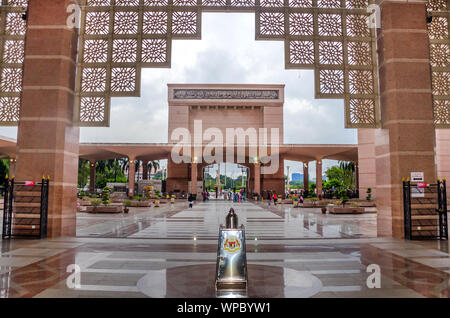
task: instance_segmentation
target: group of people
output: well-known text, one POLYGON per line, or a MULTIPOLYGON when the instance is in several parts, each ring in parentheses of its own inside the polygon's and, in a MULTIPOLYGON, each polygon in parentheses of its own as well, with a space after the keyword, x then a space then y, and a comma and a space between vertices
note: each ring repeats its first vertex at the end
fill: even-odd
POLYGON ((203 202, 204 202, 210 199, 210 193, 207 191, 203 191, 202 194, 203 202))
POLYGON ((274 205, 276 205, 278 200, 278 195, 273 193, 271 191, 267 192, 267 194, 266 200, 267 200, 269 207, 273 201, 274 205))
POLYGON ((242 189, 241 191, 232 193, 231 191, 230 193, 232 197, 234 202, 240 202, 238 203, 246 202, 246 194, 242 189))

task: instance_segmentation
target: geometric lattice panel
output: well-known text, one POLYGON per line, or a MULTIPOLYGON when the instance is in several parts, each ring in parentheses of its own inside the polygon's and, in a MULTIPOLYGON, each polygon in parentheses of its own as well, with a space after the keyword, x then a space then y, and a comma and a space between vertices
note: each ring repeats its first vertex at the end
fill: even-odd
POLYGON ((23 76, 24 46, 26 30, 26 21, 22 18, 28 4, 28 0, 2 0, 0 4, 0 104, 0 125, 17 125, 19 118, 19 114, 21 101, 20 96, 21 96, 23 76))
POLYGON ((432 72, 432 88, 433 98, 434 120, 436 128, 450 128, 450 40, 449 33, 450 27, 449 0, 429 0, 427 7, 428 12, 432 19, 428 26, 428 32, 430 43, 430 61, 432 72))
POLYGON ((284 40, 286 68, 315 69, 316 98, 339 98, 345 100, 347 127, 356 128, 379 127, 377 71, 374 30, 369 28, 367 8, 369 0, 96 0, 83 0, 77 76, 75 121, 81 126, 109 126, 110 97, 140 96, 140 69, 148 67, 171 67, 171 41, 178 39, 201 39, 201 15, 203 11, 242 11, 256 13, 256 40, 284 40))

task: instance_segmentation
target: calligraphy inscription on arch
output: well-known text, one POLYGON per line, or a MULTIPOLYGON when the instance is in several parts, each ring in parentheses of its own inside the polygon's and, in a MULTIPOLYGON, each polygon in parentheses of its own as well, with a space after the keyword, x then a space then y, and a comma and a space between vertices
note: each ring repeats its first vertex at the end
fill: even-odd
POLYGON ((208 89, 175 89, 173 94, 173 98, 178 100, 189 99, 187 100, 198 99, 212 99, 251 100, 279 100, 279 91, 275 90, 244 90, 228 89, 224 90, 208 89))

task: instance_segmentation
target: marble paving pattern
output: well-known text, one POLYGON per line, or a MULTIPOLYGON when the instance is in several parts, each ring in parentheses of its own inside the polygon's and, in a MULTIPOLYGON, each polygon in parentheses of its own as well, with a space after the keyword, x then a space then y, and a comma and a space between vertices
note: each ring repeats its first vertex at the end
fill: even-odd
POLYGON ((217 237, 219 225, 224 223, 225 217, 231 207, 234 208, 239 217, 239 221, 246 227, 246 234, 249 239, 312 238, 333 237, 337 238, 348 237, 372 237, 376 231, 376 215, 372 214, 359 216, 340 216, 340 218, 330 215, 323 216, 318 209, 295 209, 289 206, 279 206, 268 211, 265 205, 257 205, 250 203, 235 203, 227 201, 213 201, 205 203, 198 203, 191 209, 187 209, 168 217, 163 216, 150 226, 131 235, 134 238, 159 238, 163 237, 170 238, 213 238, 217 237))
MULTIPOLYGON (((187 209, 184 203, 179 206, 155 211, 133 212, 128 216, 117 216, 109 217, 81 214, 84 220, 79 228, 84 234, 101 229, 103 236, 94 237, 88 236, 40 240, 1 240, 0 255, 0 297, 110 297, 114 298, 137 297, 215 297, 214 280, 217 246, 217 230, 232 202, 219 202, 199 203, 192 209, 187 209), (66 267, 75 263, 81 268, 81 288, 75 289, 67 287, 67 279, 71 276, 66 267), (141 221, 142 227, 136 226, 141 221)), ((390 238, 375 238, 370 231, 374 220, 372 216, 348 219, 322 215, 313 209, 307 210, 284 207, 269 207, 247 203, 234 206, 240 219, 247 229, 247 252, 250 283, 247 296, 252 297, 450 297, 450 259, 448 242, 424 241, 407 241, 390 238), (381 270, 381 289, 368 288, 367 281, 369 274, 366 268, 373 263, 379 265, 381 270)))

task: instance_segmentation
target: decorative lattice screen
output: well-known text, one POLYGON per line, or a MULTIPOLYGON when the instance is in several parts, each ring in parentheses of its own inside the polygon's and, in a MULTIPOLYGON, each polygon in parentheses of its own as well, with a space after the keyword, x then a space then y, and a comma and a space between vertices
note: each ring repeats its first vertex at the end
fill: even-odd
POLYGON ((1 0, 0 11, 0 100, 0 125, 17 125, 19 118, 19 114, 21 99, 24 53, 24 42, 26 31, 26 21, 23 16, 26 11, 28 0, 1 0))
MULTIPOLYGON (((201 14, 205 11, 237 11, 254 12, 256 19, 256 39, 261 40, 279 40, 285 42, 285 54, 286 68, 315 69, 316 98, 339 98, 345 100, 347 127, 377 127, 379 123, 377 72, 374 30, 368 27, 367 0, 82 0, 82 16, 76 89, 75 122, 82 126, 109 126, 110 97, 129 96, 140 96, 140 72, 142 67, 170 67, 171 47, 172 39, 201 39, 201 14)), ((21 18, 29 0, 0 0, 0 125, 17 125, 19 116, 26 22, 21 18)), ((433 18, 429 26, 435 121, 439 128, 450 128, 450 57, 448 0, 429 0, 428 9, 433 18)))
POLYGON ((140 71, 142 67, 170 67, 171 41, 178 39, 201 39, 201 16, 203 11, 239 11, 254 12, 256 17, 256 40, 278 40, 286 42, 286 68, 314 69, 316 81, 316 98, 344 98, 346 107, 347 127, 376 127, 378 123, 378 96, 374 30, 369 28, 367 8, 368 0, 200 0, 86 0, 83 9, 79 48, 80 56, 77 83, 77 120, 81 126, 100 126, 109 124, 110 96, 139 96, 140 71))
POLYGON ((430 42, 430 61, 432 69, 432 86, 434 109, 434 117, 436 128, 450 128, 450 39, 449 35, 450 31, 450 0, 430 0, 427 5, 427 9, 432 19, 428 26, 428 31, 430 42))

